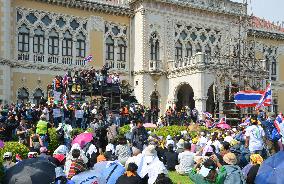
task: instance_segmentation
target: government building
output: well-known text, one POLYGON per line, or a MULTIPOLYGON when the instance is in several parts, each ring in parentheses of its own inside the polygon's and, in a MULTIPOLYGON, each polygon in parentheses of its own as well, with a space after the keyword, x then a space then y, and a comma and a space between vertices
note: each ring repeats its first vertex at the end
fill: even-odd
MULTIPOLYGON (((47 96, 47 85, 50 84, 55 75, 62 75, 68 71, 74 71, 92 67, 99 69, 106 65, 110 67, 111 72, 119 74, 123 80, 128 82, 132 87, 138 102, 147 106, 159 106, 162 112, 171 105, 179 109, 185 106, 192 108, 196 107, 200 111, 205 111, 223 114, 232 110, 233 94, 239 90, 264 90, 268 82, 272 82, 273 96, 273 103, 269 110, 277 112, 284 111, 284 29, 278 25, 254 16, 247 16, 247 5, 226 0, 0 0, 0 102, 5 103, 28 101, 38 104, 39 98, 47 96), (89 55, 93 55, 93 62, 85 63, 84 58, 89 55)), ((246 109, 244 113, 248 113, 253 109, 246 109)))

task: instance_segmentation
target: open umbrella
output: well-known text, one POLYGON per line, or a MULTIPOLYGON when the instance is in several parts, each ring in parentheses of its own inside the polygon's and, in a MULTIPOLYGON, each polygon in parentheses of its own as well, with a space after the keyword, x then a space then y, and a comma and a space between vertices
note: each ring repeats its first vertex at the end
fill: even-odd
POLYGON ((4 184, 13 184, 17 183, 18 184, 38 184, 36 183, 45 184, 49 184, 54 181, 55 177, 55 166, 49 162, 49 161, 38 158, 34 158, 32 159, 27 159, 20 162, 16 165, 12 167, 9 169, 4 177, 4 184))
POLYGON ((94 165, 93 170, 98 173, 101 173, 100 180, 101 181, 105 181, 101 183, 108 184, 115 184, 117 179, 125 172, 125 168, 119 163, 115 161, 102 161, 104 162, 99 162, 94 165))
POLYGON ((156 128, 157 127, 156 124, 152 123, 146 123, 142 125, 146 128, 156 128))
POLYGON ((93 170, 90 170, 80 173, 79 174, 72 177, 72 182, 73 180, 76 184, 80 184, 82 183, 86 184, 105 183, 105 180, 102 179, 101 174, 102 173, 99 173, 93 170))
POLYGON ((220 123, 216 125, 217 128, 226 129, 231 129, 230 125, 229 125, 225 123, 220 123))
POLYGON ((93 134, 91 133, 82 133, 78 135, 77 135, 73 141, 72 140, 72 145, 76 143, 78 143, 82 149, 88 142, 90 142, 93 138, 93 134))
POLYGON ((284 174, 283 176, 284 170, 284 151, 279 151, 279 152, 270 157, 266 160, 264 161, 260 167, 257 175, 255 180, 255 184, 283 184, 284 178, 284 174))

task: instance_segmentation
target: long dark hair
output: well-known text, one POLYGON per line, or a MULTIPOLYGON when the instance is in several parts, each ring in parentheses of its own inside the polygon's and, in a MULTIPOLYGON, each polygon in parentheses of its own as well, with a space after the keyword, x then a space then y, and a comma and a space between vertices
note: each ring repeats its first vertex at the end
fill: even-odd
POLYGON ((55 180, 55 184, 57 181, 60 181, 60 184, 66 184, 68 181, 66 177, 64 176, 59 176, 61 177, 57 177, 55 180))

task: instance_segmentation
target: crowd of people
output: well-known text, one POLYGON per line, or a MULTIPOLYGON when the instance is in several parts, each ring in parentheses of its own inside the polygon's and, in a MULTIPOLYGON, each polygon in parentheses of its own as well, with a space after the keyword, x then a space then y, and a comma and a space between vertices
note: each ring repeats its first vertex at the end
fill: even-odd
MULTIPOLYGON (((210 132, 210 130, 201 132, 195 137, 191 137, 188 129, 173 137, 169 135, 165 137, 155 135, 155 132, 148 132, 143 124, 150 121, 159 127, 175 124, 180 125, 199 125, 198 112, 194 109, 185 108, 178 113, 170 107, 162 117, 158 117, 158 108, 148 113, 153 115, 148 117, 144 106, 136 104, 122 107, 119 114, 114 114, 102 107, 97 107, 92 104, 84 103, 72 108, 59 103, 52 106, 44 105, 37 106, 29 104, 13 104, 0 107, 0 139, 6 142, 16 139, 30 149, 27 159, 40 158, 52 163, 55 167, 55 174, 54 183, 79 183, 82 174, 94 171, 97 175, 97 183, 118 184, 146 183, 153 184, 171 184, 172 180, 168 176, 168 171, 174 171, 181 175, 188 175, 188 182, 227 184, 257 183, 258 171, 262 163, 283 149, 282 138, 284 134, 283 116, 261 111, 256 115, 250 118, 248 124, 227 130, 221 130, 210 132), (88 128, 92 130, 92 139, 82 144, 72 143, 71 130, 77 126, 85 130, 88 128), (60 146, 52 153, 48 152, 50 140, 48 131, 51 126, 56 129, 60 146), (123 136, 119 135, 118 129, 125 124, 130 124, 131 129, 123 136), (113 167, 107 175, 102 174, 101 167, 113 167)), ((6 152, 3 156, 5 173, 16 164, 12 158, 15 154, 21 161, 19 153, 6 152)))

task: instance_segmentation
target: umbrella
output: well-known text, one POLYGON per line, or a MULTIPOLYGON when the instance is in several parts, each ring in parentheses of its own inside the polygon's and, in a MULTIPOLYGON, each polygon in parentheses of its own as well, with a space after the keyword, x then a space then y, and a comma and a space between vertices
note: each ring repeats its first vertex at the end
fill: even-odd
POLYGON ((73 181, 77 184, 81 183, 88 184, 101 183, 105 183, 104 181, 106 180, 102 180, 101 173, 99 173, 94 170, 89 170, 87 171, 86 171, 72 177, 72 181, 73 181))
POLYGON ((229 125, 225 123, 220 123, 215 126, 222 129, 231 129, 230 125, 229 125))
POLYGON ((146 128, 156 128, 157 127, 156 124, 150 123, 146 123, 142 125, 146 128))
POLYGON ((264 161, 260 167, 257 175, 255 181, 256 184, 283 184, 284 178, 284 174, 283 176, 284 170, 284 151, 279 151, 279 152, 270 157, 266 160, 264 161))
POLYGON ((125 172, 125 168, 119 163, 115 161, 104 161, 102 162, 96 163, 93 168, 94 171, 98 173, 101 173, 101 176, 100 181, 105 181, 102 183, 109 184, 115 184, 117 179, 125 172), (108 181, 106 183, 106 181, 108 177, 108 181))
POLYGON ((72 140, 72 145, 76 143, 78 143, 82 149, 88 142, 90 142, 93 138, 93 134, 91 133, 82 133, 78 135, 77 135, 73 141, 72 140))
POLYGON ((27 159, 20 162, 16 165, 7 170, 7 172, 5 176, 4 177, 4 184, 16 184, 14 183, 21 184, 38 184, 36 183, 45 184, 49 184, 54 181, 55 177, 55 166, 48 161, 43 159, 38 158, 35 158, 31 159, 27 159))

